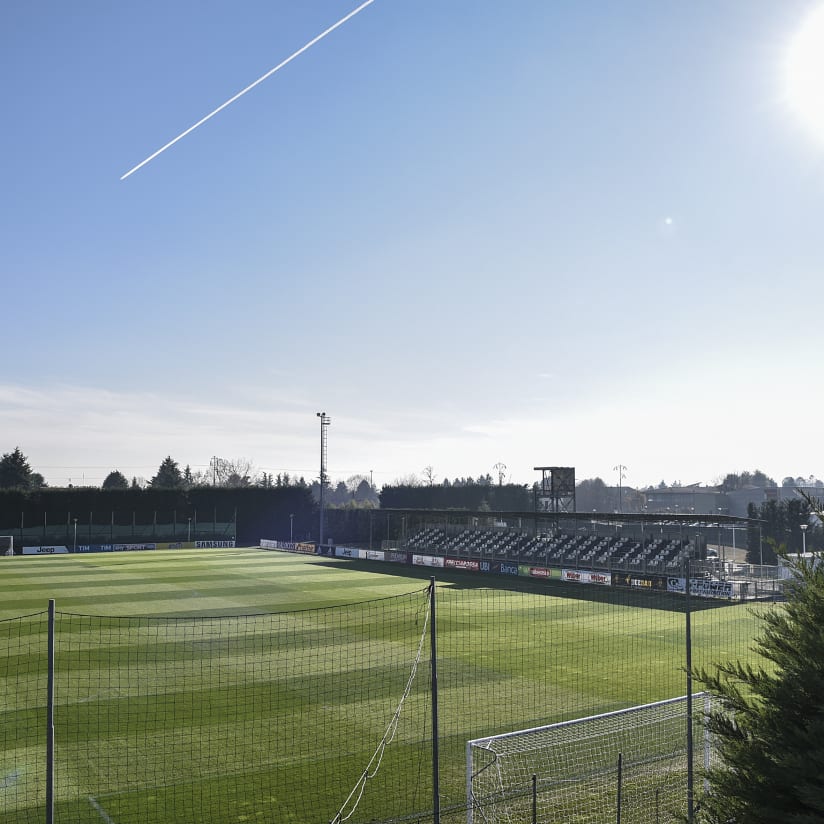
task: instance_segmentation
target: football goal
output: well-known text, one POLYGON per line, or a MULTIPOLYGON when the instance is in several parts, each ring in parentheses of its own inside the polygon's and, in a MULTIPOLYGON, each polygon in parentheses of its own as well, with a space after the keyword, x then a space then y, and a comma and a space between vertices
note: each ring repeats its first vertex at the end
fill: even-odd
POLYGON ((13 542, 13 536, 5 535, 0 535, 0 555, 10 556, 14 555, 13 542))
MULTIPOLYGON (((639 822, 662 824, 681 820, 687 810, 688 774, 687 695, 627 709, 469 741, 466 748, 467 770, 467 814, 469 824, 527 824, 562 821, 575 824, 616 821, 628 824, 639 822)), ((701 692, 693 696, 693 765, 696 776, 710 761, 710 741, 703 724, 703 715, 709 711, 708 696, 701 692)))

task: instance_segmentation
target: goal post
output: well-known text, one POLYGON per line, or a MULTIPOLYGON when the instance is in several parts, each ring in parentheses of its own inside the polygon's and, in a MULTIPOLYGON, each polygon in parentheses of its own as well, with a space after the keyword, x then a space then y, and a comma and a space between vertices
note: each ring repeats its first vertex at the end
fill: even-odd
MULTIPOLYGON (((467 824, 529 824, 533 821, 584 824, 607 821, 666 823, 680 821, 686 810, 688 774, 687 696, 675 698, 588 717, 471 740, 466 746, 467 824)), ((703 717, 709 710, 709 697, 704 693, 693 694, 694 771, 709 767, 711 742, 704 728, 703 717)))
POLYGON ((0 556, 14 556, 14 540, 12 535, 0 535, 0 556))

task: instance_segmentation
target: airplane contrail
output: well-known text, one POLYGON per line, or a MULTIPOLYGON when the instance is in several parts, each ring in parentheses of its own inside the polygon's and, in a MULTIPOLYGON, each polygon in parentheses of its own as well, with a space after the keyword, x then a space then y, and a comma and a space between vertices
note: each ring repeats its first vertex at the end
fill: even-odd
POLYGON ((180 134, 121 176, 120 181, 124 180, 154 159, 169 148, 268 78, 367 7, 376 0, 367 0, 359 6, 318 35, 277 65, 180 134))

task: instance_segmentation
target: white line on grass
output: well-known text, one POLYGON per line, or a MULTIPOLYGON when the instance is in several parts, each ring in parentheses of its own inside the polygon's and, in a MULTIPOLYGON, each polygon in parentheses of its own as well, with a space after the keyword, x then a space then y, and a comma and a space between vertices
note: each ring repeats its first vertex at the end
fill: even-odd
POLYGON ((98 813, 102 819, 106 824, 116 824, 112 818, 108 814, 105 810, 97 801, 93 796, 89 795, 88 799, 91 805, 98 813))

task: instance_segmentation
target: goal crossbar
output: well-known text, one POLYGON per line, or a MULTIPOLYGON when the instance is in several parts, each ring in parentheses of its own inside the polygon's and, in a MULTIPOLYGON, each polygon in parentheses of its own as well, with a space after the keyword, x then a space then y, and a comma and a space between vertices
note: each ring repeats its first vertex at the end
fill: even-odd
MULTIPOLYGON (((558 805, 565 803, 579 807, 596 803, 595 796, 602 796, 599 803, 606 803, 620 755, 635 780, 633 802, 638 805, 642 796, 654 794, 656 805, 661 799, 661 790, 650 787, 664 775, 686 774, 687 746, 687 695, 638 706, 475 739, 468 742, 466 748, 467 822, 513 822, 520 819, 514 811, 526 807, 531 788, 533 804, 537 803, 538 787, 552 806, 556 817, 560 812, 558 805)), ((704 708, 693 713, 693 733, 702 723, 708 699, 704 693, 696 693, 692 702, 704 697, 704 708)), ((694 755, 709 767, 710 741, 705 733, 703 753, 699 747, 694 755)))

